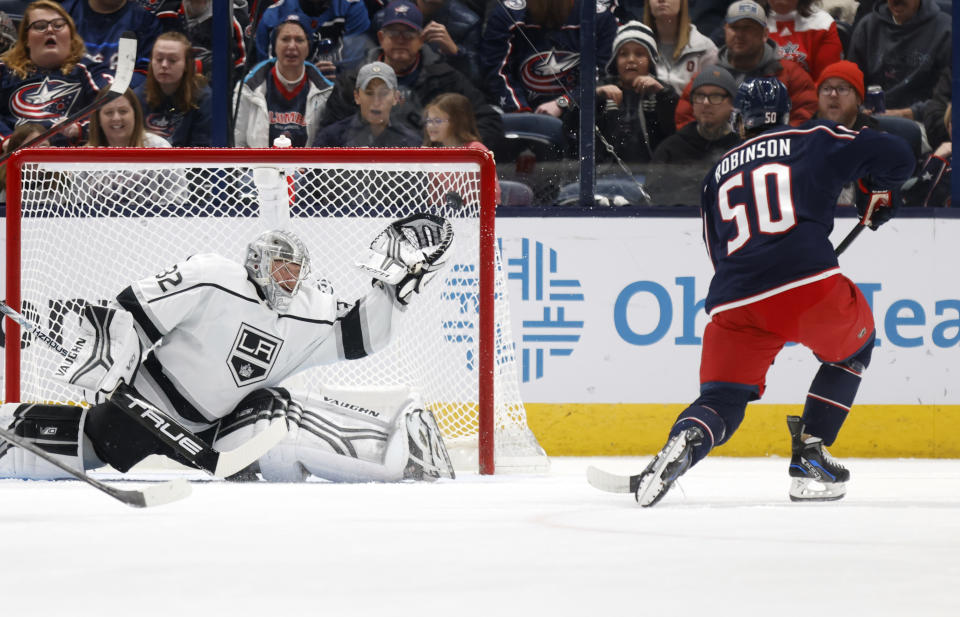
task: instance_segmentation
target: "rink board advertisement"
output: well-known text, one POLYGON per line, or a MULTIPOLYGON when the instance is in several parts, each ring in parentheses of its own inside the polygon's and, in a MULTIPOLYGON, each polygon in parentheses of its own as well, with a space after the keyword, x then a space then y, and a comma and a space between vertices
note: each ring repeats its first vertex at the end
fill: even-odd
MULTIPOLYGON (((499 218, 498 235, 508 276, 514 336, 520 348, 523 398, 527 402, 560 403, 678 403, 697 397, 701 337, 707 320, 703 305, 713 270, 702 241, 700 218, 546 219, 499 218)), ((840 259, 841 270, 860 286, 873 308, 879 338, 857 402, 883 404, 960 404, 960 279, 955 272, 960 220, 898 219, 876 232, 863 233, 840 259)), ((781 352, 769 374, 764 403, 794 403, 802 397, 818 364, 807 349, 794 345, 781 352)), ((833 238, 835 245, 852 228, 853 219, 840 219, 833 238)))
MULTIPOLYGON (((656 452, 675 416, 697 396, 701 338, 707 319, 703 306, 713 269, 703 244, 700 218, 536 219, 500 218, 498 230, 510 290, 513 331, 521 361, 521 389, 531 426, 546 449, 574 454, 622 454, 656 452)), ((837 443, 838 451, 852 456, 960 456, 960 450, 949 435, 960 426, 960 280, 955 271, 960 219, 896 219, 877 232, 863 232, 840 259, 841 270, 861 287, 873 307, 878 336, 871 364, 864 377, 854 412, 848 420, 849 440, 837 443)), ((784 348, 769 372, 764 400, 752 404, 736 439, 722 449, 725 454, 787 454, 785 414, 800 414, 808 386, 819 365, 810 351, 796 345, 784 348)), ((836 246, 854 225, 854 219, 839 219, 831 240, 836 246)))
MULTIPOLYGON (((697 396, 701 338, 707 318, 702 306, 713 271, 702 242, 700 218, 502 218, 497 219, 497 237, 507 278, 512 327, 522 398, 526 404, 529 423, 549 454, 635 454, 656 451, 675 415, 697 396)), ((879 338, 845 432, 851 429, 850 449, 839 454, 870 456, 960 456, 960 449, 949 436, 960 424, 960 278, 956 274, 956 248, 960 243, 960 219, 896 219, 877 232, 865 231, 840 259, 842 271, 861 287, 873 308, 879 338)), ((783 350, 770 370, 764 400, 752 404, 736 441, 723 448, 726 454, 785 453, 785 413, 798 413, 818 363, 808 350, 793 345, 783 350)), ((71 267, 104 269, 102 257, 80 250, 71 267)), ((832 239, 835 246, 854 224, 854 219, 839 219, 832 239)), ((247 230, 237 230, 235 257, 239 258, 247 230)), ((153 269, 178 260, 183 256, 158 256, 153 269)), ((130 281, 108 281, 103 290, 118 290, 130 281)), ((86 297, 89 290, 63 290, 67 297, 86 297)), ((330 273, 334 281, 354 279, 353 273, 330 273)), ((457 275, 447 274, 441 285, 450 286, 457 275)), ((364 247, 342 247, 351 256, 364 247)))

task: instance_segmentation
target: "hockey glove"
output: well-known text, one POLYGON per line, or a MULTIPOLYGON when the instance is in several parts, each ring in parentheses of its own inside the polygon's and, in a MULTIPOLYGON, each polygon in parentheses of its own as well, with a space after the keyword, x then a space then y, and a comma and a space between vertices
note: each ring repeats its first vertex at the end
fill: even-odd
POLYGON ((872 181, 868 178, 858 180, 857 185, 856 205, 862 224, 876 230, 883 224, 895 216, 897 212, 899 196, 898 191, 894 189, 873 189, 872 181))
POLYGON ((432 214, 418 213, 399 220, 390 225, 374 239, 367 254, 356 264, 377 279, 395 287, 396 300, 405 306, 409 301, 411 294, 418 293, 436 275, 446 262, 453 239, 453 228, 448 220, 432 214))
POLYGON ((61 360, 54 372, 54 379, 83 388, 85 400, 92 404, 101 403, 122 382, 130 384, 140 364, 141 350, 139 338, 134 328, 132 315, 125 310, 87 304, 81 313, 79 334, 74 344, 69 347, 70 354, 61 360))

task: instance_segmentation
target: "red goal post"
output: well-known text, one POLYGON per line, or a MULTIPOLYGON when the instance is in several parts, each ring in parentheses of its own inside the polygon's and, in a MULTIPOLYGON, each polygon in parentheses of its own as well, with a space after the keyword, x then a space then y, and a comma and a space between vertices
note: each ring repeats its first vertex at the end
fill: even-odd
MULTIPOLYGON (((491 154, 477 150, 441 148, 347 149, 236 149, 44 148, 18 152, 8 161, 6 301, 59 339, 70 342, 73 313, 85 302, 108 300, 126 285, 198 252, 216 252, 239 259, 247 242, 264 229, 287 226, 305 238, 317 268, 344 300, 352 297, 342 289, 364 278, 351 263, 389 221, 423 209, 454 220, 455 248, 447 269, 416 299, 402 321, 413 324, 384 353, 385 359, 351 372, 368 359, 340 363, 345 369, 308 371, 301 385, 336 383, 352 387, 402 384, 417 389, 436 413, 449 443, 475 449, 478 472, 489 475, 498 467, 525 471, 546 469, 547 459, 529 430, 519 390, 506 287, 495 236, 496 169, 491 154)), ((55 359, 27 336, 21 341, 20 327, 6 320, 5 400, 77 402, 79 395, 47 377, 55 359)))

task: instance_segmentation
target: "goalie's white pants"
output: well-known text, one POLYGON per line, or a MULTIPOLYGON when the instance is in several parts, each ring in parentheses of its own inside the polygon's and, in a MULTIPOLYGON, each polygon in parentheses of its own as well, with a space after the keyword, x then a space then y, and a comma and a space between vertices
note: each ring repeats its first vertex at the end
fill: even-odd
MULTIPOLYGON (((340 395, 307 395, 291 391, 292 401, 287 411, 289 433, 284 439, 259 460, 259 470, 264 480, 280 482, 300 482, 313 475, 323 479, 339 482, 394 482, 403 479, 409 456, 408 436, 405 420, 407 414, 423 406, 416 394, 405 392, 378 393, 374 391, 354 391, 351 400, 366 399, 363 403, 348 402, 340 395)), ((266 423, 258 422, 216 439, 213 444, 218 451, 233 449, 267 427, 266 423)))

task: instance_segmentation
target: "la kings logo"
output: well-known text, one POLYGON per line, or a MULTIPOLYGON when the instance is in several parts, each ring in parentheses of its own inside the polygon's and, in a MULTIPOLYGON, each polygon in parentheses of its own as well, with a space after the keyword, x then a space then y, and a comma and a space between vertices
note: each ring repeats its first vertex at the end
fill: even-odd
POLYGON ((239 331, 227 360, 231 373, 238 387, 242 387, 265 380, 269 374, 275 362, 281 348, 283 341, 243 322, 239 331))

